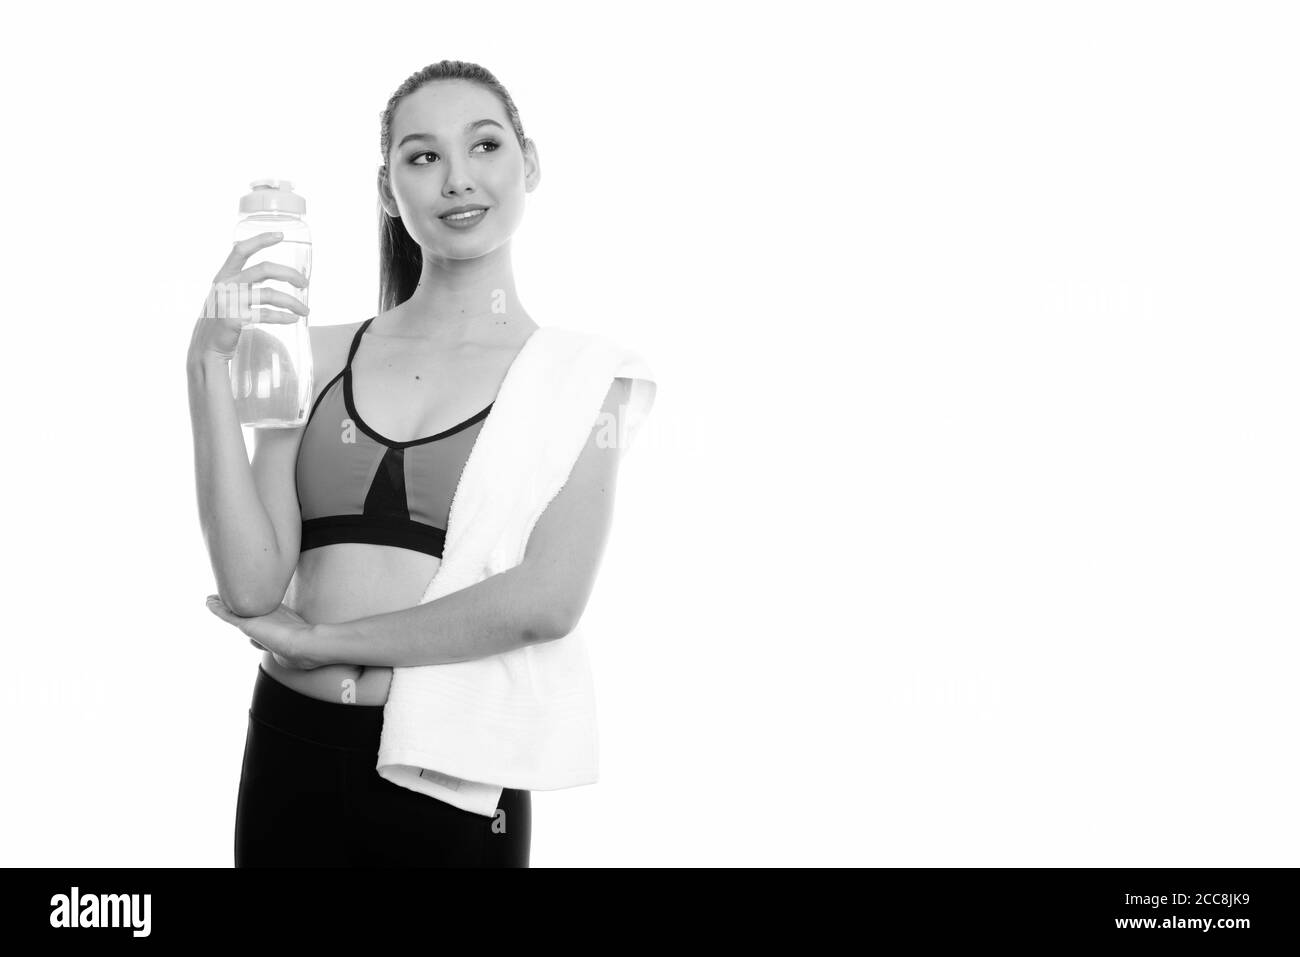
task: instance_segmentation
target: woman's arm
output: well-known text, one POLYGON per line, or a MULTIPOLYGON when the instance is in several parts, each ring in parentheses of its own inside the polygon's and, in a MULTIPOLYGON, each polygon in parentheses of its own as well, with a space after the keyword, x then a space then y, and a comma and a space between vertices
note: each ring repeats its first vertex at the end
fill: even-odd
MULTIPOLYGON (((198 505, 201 527, 221 598, 240 616, 263 615, 281 603, 293 568, 281 547, 272 521, 259 492, 237 415, 226 361, 216 358, 189 357, 187 367, 198 505)), ((257 437, 262 465, 274 458, 280 484, 293 481, 285 463, 291 463, 303 429, 270 430, 278 434, 257 437)), ((296 565, 296 545, 292 557, 296 565)))
POLYGON ((300 298, 258 284, 274 279, 306 288, 307 275, 286 265, 265 260, 245 269, 245 263, 255 252, 281 242, 282 233, 266 232, 235 242, 212 283, 193 330, 187 357, 187 373, 200 523, 221 598, 240 615, 261 615, 279 606, 297 561, 298 541, 286 542, 284 529, 296 534, 298 509, 291 468, 303 428, 263 439, 259 431, 257 466, 250 466, 231 386, 229 367, 247 322, 296 323, 310 311, 300 298))
POLYGON ((623 430, 611 427, 627 399, 629 382, 615 378, 597 421, 564 486, 537 520, 521 564, 435 600, 406 609, 342 623, 312 625, 302 644, 319 663, 393 667, 445 664, 507 652, 526 645, 560 638, 572 631, 582 615, 591 592, 612 521, 619 448, 609 435, 621 435, 623 430))

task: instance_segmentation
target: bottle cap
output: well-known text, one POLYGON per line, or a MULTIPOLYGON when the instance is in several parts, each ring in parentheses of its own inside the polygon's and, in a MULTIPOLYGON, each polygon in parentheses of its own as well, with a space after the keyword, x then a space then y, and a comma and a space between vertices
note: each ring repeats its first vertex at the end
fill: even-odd
POLYGON ((241 213, 250 213, 266 211, 281 211, 301 216, 305 214, 305 199, 293 192, 292 182, 284 179, 262 178, 251 181, 250 186, 253 191, 240 198, 239 208, 241 213))

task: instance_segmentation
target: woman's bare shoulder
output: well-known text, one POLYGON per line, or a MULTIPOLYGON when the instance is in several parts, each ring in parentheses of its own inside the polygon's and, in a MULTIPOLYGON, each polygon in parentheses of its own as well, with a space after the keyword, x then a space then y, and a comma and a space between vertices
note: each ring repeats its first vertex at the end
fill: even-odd
POLYGON ((313 403, 323 390, 343 369, 351 341, 356 331, 364 320, 359 320, 355 322, 326 325, 308 325, 312 354, 313 378, 315 383, 313 403))

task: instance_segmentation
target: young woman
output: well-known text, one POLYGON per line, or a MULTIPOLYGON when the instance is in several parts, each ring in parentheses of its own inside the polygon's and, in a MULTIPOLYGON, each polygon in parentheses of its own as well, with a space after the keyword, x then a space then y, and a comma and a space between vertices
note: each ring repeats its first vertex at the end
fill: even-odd
MULTIPOLYGON (((249 464, 231 394, 227 364, 247 321, 293 321, 308 311, 294 297, 271 289, 254 290, 255 308, 239 310, 209 301, 194 330, 188 362, 201 521, 220 592, 208 605, 264 651, 252 696, 233 841, 236 866, 528 866, 531 822, 530 792, 502 787, 490 817, 389 782, 375 772, 380 732, 393 667, 465 661, 560 636, 592 585, 610 520, 618 451, 591 439, 529 538, 523 571, 419 605, 440 563, 449 509, 461 470, 511 364, 537 326, 518 300, 509 243, 541 174, 538 156, 508 93, 487 69, 444 60, 414 74, 391 96, 380 125, 380 313, 360 323, 311 328, 315 385, 311 417, 302 429, 257 429, 253 462, 249 464)), ((269 263, 243 268, 251 253, 279 240, 268 233, 236 244, 213 284, 303 279, 294 270, 269 263)), ((626 397, 627 379, 614 379, 601 412, 617 416, 626 397)), ((487 786, 446 778, 449 788, 487 786)))

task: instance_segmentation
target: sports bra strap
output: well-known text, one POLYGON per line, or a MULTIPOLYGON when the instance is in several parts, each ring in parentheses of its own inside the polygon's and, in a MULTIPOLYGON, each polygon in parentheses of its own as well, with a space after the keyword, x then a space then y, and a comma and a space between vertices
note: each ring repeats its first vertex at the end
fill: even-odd
POLYGON ((356 352, 359 346, 361 338, 370 324, 378 316, 370 318, 363 322, 354 335, 348 356, 346 366, 350 367, 356 352))

